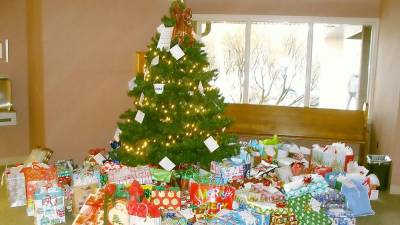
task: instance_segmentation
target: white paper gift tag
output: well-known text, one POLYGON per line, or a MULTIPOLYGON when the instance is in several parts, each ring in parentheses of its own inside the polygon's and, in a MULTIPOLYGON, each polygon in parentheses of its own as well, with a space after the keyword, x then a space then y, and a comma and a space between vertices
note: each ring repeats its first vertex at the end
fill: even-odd
POLYGON ((159 163, 160 166, 164 169, 168 171, 170 171, 176 166, 168 157, 164 157, 159 163))
POLYGON ((140 110, 138 110, 136 114, 135 119, 137 122, 142 123, 145 116, 145 113, 140 110))
POLYGON ((180 48, 178 44, 176 45, 170 49, 170 52, 175 59, 178 60, 184 56, 185 55, 181 48, 180 48))
POLYGON ((321 203, 315 199, 313 198, 311 198, 310 203, 311 207, 314 211, 319 212, 321 207, 321 203))
POLYGON ((123 132, 118 128, 117 128, 114 134, 114 140, 118 142, 119 140, 120 142, 120 134, 123 132))
POLYGON ((202 96, 203 95, 204 96, 205 95, 204 92, 204 88, 201 81, 200 80, 198 87, 198 89, 202 96))
POLYGON ((161 94, 163 93, 165 84, 159 83, 155 84, 153 84, 154 88, 156 94, 161 94))
POLYGON ((138 104, 139 102, 139 105, 142 105, 144 98, 144 93, 142 92, 140 96, 139 100, 138 104))
POLYGON ((160 37, 157 45, 157 49, 164 49, 169 50, 170 48, 171 38, 172 40, 173 27, 165 27, 162 29, 160 29, 160 37))
POLYGON ((151 66, 155 66, 159 64, 159 56, 157 56, 153 58, 151 62, 151 66))
POLYGON ((128 83, 128 87, 130 91, 134 90, 135 86, 136 88, 136 82, 135 84, 136 77, 133 77, 128 83))
POLYGON ((96 161, 97 164, 102 165, 103 165, 103 161, 107 159, 100 153, 99 153, 97 154, 92 158, 96 161))
POLYGON ((165 29, 165 28, 164 24, 160 24, 157 28, 157 32, 160 33, 165 29))
POLYGON ((211 136, 207 138, 204 142, 204 143, 209 150, 210 152, 214 152, 215 150, 219 148, 219 146, 215 139, 211 136))
POLYGON ((193 218, 195 216, 191 208, 186 208, 188 209, 182 210, 179 212, 182 216, 188 220, 193 218))

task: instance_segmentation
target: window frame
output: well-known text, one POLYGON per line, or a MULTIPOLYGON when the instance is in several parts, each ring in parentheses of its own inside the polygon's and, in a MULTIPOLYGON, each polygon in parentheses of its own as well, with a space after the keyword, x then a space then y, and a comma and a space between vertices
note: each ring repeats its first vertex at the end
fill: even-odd
POLYGON ((251 24, 257 22, 271 22, 304 23, 308 24, 309 27, 307 45, 306 76, 304 107, 310 107, 310 86, 311 76, 314 29, 314 24, 319 23, 354 25, 371 26, 372 30, 371 35, 371 45, 369 68, 368 75, 367 98, 366 100, 369 105, 368 109, 368 113, 371 114, 372 110, 376 73, 377 63, 379 23, 379 18, 338 17, 324 17, 302 16, 289 16, 267 15, 240 15, 218 14, 193 14, 193 20, 198 21, 198 27, 202 23, 211 21, 214 22, 238 22, 246 24, 245 42, 246 50, 245 55, 246 59, 245 68, 246 74, 244 82, 244 98, 243 103, 247 105, 248 101, 249 75, 250 44, 251 24))

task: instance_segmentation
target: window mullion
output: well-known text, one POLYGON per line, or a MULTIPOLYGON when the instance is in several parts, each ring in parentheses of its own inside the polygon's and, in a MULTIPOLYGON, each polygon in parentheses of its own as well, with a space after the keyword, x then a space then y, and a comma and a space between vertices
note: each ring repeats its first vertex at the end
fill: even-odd
POLYGON ((251 39, 251 22, 248 21, 246 24, 245 33, 245 63, 244 72, 243 91, 243 103, 248 103, 249 101, 249 79, 250 65, 250 61, 251 43, 250 45, 251 39))
POLYGON ((307 48, 306 75, 305 87, 304 106, 306 107, 310 107, 311 99, 310 101, 311 96, 311 92, 312 72, 312 66, 313 46, 313 39, 314 25, 311 21, 309 24, 308 36, 307 41, 307 48))

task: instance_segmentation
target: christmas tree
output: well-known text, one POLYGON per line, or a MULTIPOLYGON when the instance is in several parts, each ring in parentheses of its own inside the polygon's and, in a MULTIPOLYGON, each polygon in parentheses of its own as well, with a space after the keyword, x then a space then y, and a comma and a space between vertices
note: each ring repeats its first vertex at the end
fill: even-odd
POLYGON ((216 79, 217 70, 210 70, 207 55, 203 49, 203 44, 196 40, 193 35, 191 16, 191 10, 185 7, 184 3, 175 0, 170 7, 170 15, 163 17, 161 25, 157 28, 157 32, 150 45, 145 55, 146 62, 144 72, 136 75, 135 84, 131 86, 128 95, 134 99, 134 109, 130 109, 120 116, 121 120, 118 124, 120 131, 119 139, 120 147, 110 152, 111 158, 117 160, 126 165, 134 166, 151 163, 158 164, 164 157, 168 157, 174 164, 199 162, 204 166, 208 166, 211 161, 229 157, 237 153, 237 145, 231 144, 236 142, 235 137, 223 131, 232 122, 224 116, 224 100, 218 89, 210 85, 211 80, 216 79))

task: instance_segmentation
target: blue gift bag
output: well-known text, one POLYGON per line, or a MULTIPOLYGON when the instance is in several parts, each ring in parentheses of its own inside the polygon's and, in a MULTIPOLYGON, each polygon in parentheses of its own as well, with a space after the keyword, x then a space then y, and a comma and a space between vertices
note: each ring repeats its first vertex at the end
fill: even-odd
POLYGON ((356 180, 350 179, 349 179, 342 183, 341 193, 345 196, 346 202, 347 207, 350 209, 355 217, 362 216, 374 215, 374 211, 372 210, 368 194, 368 191, 366 187, 360 182, 356 180))

